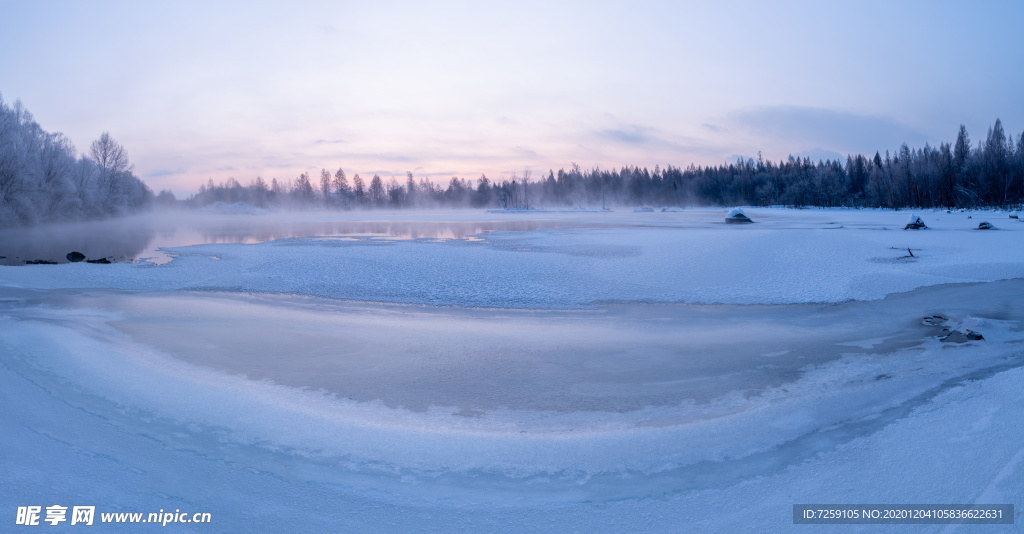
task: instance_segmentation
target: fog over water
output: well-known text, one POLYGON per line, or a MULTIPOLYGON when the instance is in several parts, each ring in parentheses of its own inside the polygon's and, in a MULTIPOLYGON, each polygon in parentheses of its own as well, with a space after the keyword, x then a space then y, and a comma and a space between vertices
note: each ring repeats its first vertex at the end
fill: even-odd
POLYGON ((362 239, 386 238, 409 239, 472 239, 478 234, 500 230, 524 231, 556 226, 573 226, 581 223, 556 219, 495 218, 482 215, 476 220, 445 220, 446 211, 426 212, 426 221, 423 212, 279 212, 267 215, 222 215, 174 211, 158 212, 127 217, 74 223, 61 223, 19 228, 0 229, 0 265, 25 265, 26 261, 40 260, 67 263, 66 255, 73 251, 81 252, 89 259, 107 258, 113 262, 147 261, 162 265, 173 258, 161 248, 220 243, 237 243, 250 244, 294 237, 319 236, 351 236, 362 239))

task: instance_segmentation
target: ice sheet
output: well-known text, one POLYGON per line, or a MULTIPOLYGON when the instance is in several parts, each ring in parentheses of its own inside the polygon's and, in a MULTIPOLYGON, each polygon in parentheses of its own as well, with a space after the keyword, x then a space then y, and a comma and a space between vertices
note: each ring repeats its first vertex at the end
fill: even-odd
MULTIPOLYGON (((207 295, 57 294, 8 303, 0 339, 15 356, 8 364, 50 387, 53 396, 88 407, 105 401, 168 423, 179 430, 145 430, 162 442, 189 425, 266 459, 250 459, 259 469, 285 476, 294 462, 315 465, 317 480, 368 486, 402 503, 461 498, 467 485, 483 492, 474 501, 490 505, 637 498, 732 484, 786 467, 885 426, 951 386, 1021 365, 1021 311, 1007 295, 1024 293, 1024 282, 1018 281, 928 289, 880 301, 836 306, 611 308, 605 311, 472 313, 464 310, 340 305, 293 299, 207 295), (921 317, 940 313, 952 324, 969 317, 987 340, 962 345, 939 342, 940 326, 921 325, 921 317), (848 345, 878 333, 889 339, 868 349, 848 345), (791 352, 764 365, 762 350, 784 348, 791 352), (429 489, 403 490, 409 481, 429 489)), ((194 444, 204 456, 227 462, 241 461, 218 444, 209 448, 194 444)))
POLYGON ((768 304, 880 299, 888 294, 943 283, 986 281, 1024 277, 1024 224, 1006 224, 1004 231, 975 231, 965 214, 924 214, 930 229, 918 231, 893 230, 907 215, 899 212, 840 210, 748 210, 756 225, 726 225, 716 210, 645 214, 560 214, 570 227, 481 234, 482 241, 444 240, 363 241, 292 238, 257 244, 211 244, 172 249, 178 258, 166 265, 134 264, 100 265, 75 264, 35 266, 0 270, 0 285, 40 288, 113 288, 151 290, 222 290, 287 293, 350 300, 473 307, 569 309, 591 307, 611 302, 662 302, 768 304), (578 227, 590 221, 598 227, 578 227))

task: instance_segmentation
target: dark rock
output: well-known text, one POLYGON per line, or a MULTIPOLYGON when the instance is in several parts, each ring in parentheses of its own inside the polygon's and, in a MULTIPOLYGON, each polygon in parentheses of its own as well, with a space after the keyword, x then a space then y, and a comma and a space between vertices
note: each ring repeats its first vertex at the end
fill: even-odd
POLYGON ((66 259, 70 262, 80 262, 86 259, 85 255, 81 253, 76 251, 72 251, 66 255, 66 259))
POLYGON ((982 221, 984 222, 979 223, 977 229, 982 230, 988 230, 995 229, 994 225, 986 221, 982 221))
POLYGON ((923 324, 930 326, 935 326, 943 324, 947 321, 947 318, 941 315, 934 315, 928 316, 923 319, 923 324))
POLYGON ((970 341, 984 340, 982 334, 969 330, 963 331, 955 330, 940 339, 941 341, 951 343, 964 343, 970 341))
POLYGON ((112 263, 106 258, 101 258, 99 259, 91 260, 87 260, 86 259, 87 263, 98 264, 108 264, 112 263))
POLYGON ((26 264, 29 265, 56 265, 57 263, 56 261, 42 260, 26 260, 26 264))

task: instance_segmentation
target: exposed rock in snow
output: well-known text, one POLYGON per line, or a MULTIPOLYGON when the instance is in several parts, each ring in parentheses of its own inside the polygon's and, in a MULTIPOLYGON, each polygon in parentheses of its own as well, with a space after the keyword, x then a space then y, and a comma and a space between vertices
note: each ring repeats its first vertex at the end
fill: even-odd
POLYGON ((979 223, 977 229, 982 230, 987 230, 996 229, 996 227, 990 223, 986 221, 982 221, 984 222, 979 223))
POLYGON ((729 212, 725 219, 727 223, 751 223, 753 222, 744 212, 741 208, 735 208, 729 212))
POLYGON ((986 321, 980 318, 968 316, 954 325, 944 328, 940 340, 947 343, 964 343, 970 341, 977 341, 986 339, 982 334, 972 329, 982 327, 986 325, 986 321))
POLYGON ((940 339, 944 342, 951 343, 964 343, 970 341, 984 340, 982 335, 971 330, 967 330, 964 332, 955 329, 940 339))
POLYGON ((913 230, 922 229, 926 229, 928 228, 921 218, 922 217, 912 214, 911 215, 904 229, 915 229, 913 230))

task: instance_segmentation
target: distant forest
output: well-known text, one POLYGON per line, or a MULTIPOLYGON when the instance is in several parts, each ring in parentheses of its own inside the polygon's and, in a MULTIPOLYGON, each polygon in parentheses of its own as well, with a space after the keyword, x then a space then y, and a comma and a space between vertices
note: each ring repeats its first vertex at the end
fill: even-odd
POLYGON ((583 170, 578 164, 534 178, 529 171, 493 181, 484 175, 473 181, 453 176, 445 187, 407 172, 405 179, 350 176, 342 169, 285 180, 256 178, 246 186, 231 178, 217 185, 211 180, 195 194, 181 202, 168 190, 155 195, 133 172, 126 150, 106 133, 92 143, 88 154, 79 156, 70 141, 60 133, 46 133, 18 101, 9 107, 0 97, 0 227, 100 218, 128 214, 154 205, 202 207, 218 202, 245 203, 259 208, 340 209, 469 207, 517 209, 548 208, 587 208, 621 206, 701 206, 768 205, 837 207, 928 208, 1020 207, 1024 201, 1024 133, 1017 137, 1007 136, 998 118, 983 140, 973 146, 965 127, 961 125, 955 142, 913 149, 904 144, 895 154, 853 155, 841 160, 817 161, 792 156, 780 162, 740 157, 735 163, 711 166, 599 169, 583 170))
POLYGON ((0 98, 0 227, 20 226, 46 222, 67 221, 122 215, 147 207, 152 200, 152 191, 134 175, 125 149, 105 133, 91 144, 89 155, 78 156, 72 143, 60 133, 48 133, 41 128, 19 101, 9 106, 0 98))
POLYGON ((1007 136, 998 118, 982 142, 973 147, 965 127, 961 125, 955 143, 912 149, 905 144, 895 153, 847 156, 846 160, 816 161, 791 156, 781 162, 747 158, 726 165, 654 168, 624 167, 618 170, 584 170, 575 164, 534 180, 529 172, 493 181, 483 175, 474 182, 454 176, 445 187, 407 173, 403 184, 392 176, 386 181, 376 174, 368 182, 357 174, 349 178, 344 170, 321 170, 318 177, 304 174, 293 180, 267 182, 259 176, 246 187, 232 178, 218 185, 211 180, 186 202, 196 208, 217 202, 250 204, 257 207, 322 208, 332 209, 464 207, 522 209, 541 207, 676 206, 719 205, 922 208, 1017 207, 1024 201, 1024 132, 1016 139, 1007 136))

